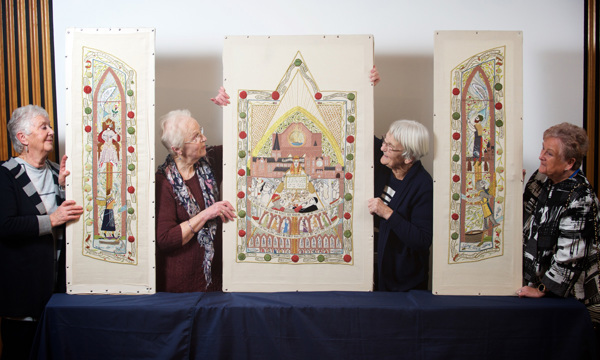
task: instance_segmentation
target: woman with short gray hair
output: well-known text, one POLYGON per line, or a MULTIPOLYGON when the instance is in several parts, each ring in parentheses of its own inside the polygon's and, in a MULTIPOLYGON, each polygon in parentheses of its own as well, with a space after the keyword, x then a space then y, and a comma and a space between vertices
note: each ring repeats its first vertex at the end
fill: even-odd
POLYGON ((51 127, 48 114, 42 107, 28 104, 14 111, 8 124, 9 135, 14 149, 20 155, 0 164, 0 194, 3 204, 0 208, 0 289, 0 309, 3 358, 28 358, 39 317, 52 293, 65 291, 64 225, 68 222, 78 220, 84 209, 71 200, 64 200, 65 177, 70 174, 66 169, 67 155, 63 156, 60 166, 47 158, 54 148, 54 131, 51 127))
POLYGON ((425 126, 413 120, 399 120, 392 123, 386 135, 381 139, 376 139, 374 152, 375 156, 374 166, 375 186, 374 198, 368 200, 368 209, 374 217, 375 226, 379 231, 375 233, 377 256, 377 272, 376 281, 378 289, 382 291, 407 291, 413 289, 428 289, 429 249, 432 243, 433 221, 433 180, 421 163, 420 159, 429 152, 429 134, 425 126))

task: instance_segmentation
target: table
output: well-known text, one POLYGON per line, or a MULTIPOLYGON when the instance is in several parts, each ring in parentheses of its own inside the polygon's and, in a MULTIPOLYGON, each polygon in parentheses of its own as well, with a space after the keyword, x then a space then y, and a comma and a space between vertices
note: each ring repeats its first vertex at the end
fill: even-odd
POLYGON ((55 294, 48 303, 37 334, 35 358, 41 359, 353 359, 582 359, 595 358, 594 334, 589 316, 584 306, 575 300, 554 298, 522 299, 515 297, 438 296, 425 291, 412 291, 404 293, 372 292, 209 293, 135 295, 77 295, 55 294))

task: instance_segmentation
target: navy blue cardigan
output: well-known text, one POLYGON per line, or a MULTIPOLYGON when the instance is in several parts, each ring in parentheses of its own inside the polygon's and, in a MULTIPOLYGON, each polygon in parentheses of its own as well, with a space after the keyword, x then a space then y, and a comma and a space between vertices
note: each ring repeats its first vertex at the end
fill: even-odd
MULTIPOLYGON (((433 180, 420 161, 416 161, 402 181, 389 205, 395 211, 388 220, 375 216, 374 222, 379 228, 377 243, 377 257, 378 289, 382 291, 407 291, 413 289, 427 289, 429 264, 429 250, 432 243, 433 221, 433 180)), ((374 164, 375 180, 374 197, 380 197, 392 174, 392 170, 381 164, 380 160, 382 155, 380 139, 376 139, 374 152, 375 156, 374 164)))
MULTIPOLYGON (((30 317, 39 318, 46 303, 59 284, 60 290, 64 291, 64 259, 60 265, 55 264, 55 243, 52 233, 43 228, 48 222, 46 210, 39 195, 26 173, 24 168, 12 158, 0 166, 0 197, 2 201, 0 208, 0 316, 13 317, 30 317), (58 270, 61 281, 56 281, 58 270)), ((58 165, 47 161, 53 174, 56 192, 60 194, 58 187, 58 165)), ((62 199, 57 194, 57 204, 61 205, 62 199)), ((62 259, 65 251, 61 251, 62 259)))

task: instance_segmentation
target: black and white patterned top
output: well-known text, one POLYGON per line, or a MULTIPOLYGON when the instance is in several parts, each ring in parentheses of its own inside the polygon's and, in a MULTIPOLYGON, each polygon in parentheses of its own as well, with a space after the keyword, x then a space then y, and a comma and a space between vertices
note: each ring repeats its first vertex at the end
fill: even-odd
POLYGON ((550 292, 560 297, 574 297, 588 305, 600 304, 598 263, 599 247, 597 235, 600 221, 598 210, 600 205, 597 197, 583 173, 579 171, 570 178, 555 184, 536 171, 529 180, 524 193, 523 260, 524 285, 535 286, 543 283, 550 292))

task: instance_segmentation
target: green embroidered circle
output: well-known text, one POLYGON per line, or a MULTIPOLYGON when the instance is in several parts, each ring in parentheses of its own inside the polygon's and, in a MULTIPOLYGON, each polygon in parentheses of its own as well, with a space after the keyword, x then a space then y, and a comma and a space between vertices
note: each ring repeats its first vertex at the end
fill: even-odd
POLYGON ((92 109, 90 107, 86 107, 84 111, 85 111, 85 113, 89 115, 90 114, 92 113, 92 109))
POLYGON ((128 90, 127 93, 128 96, 133 96, 134 93, 133 90, 128 90))
POLYGON ((350 193, 346 193, 344 197, 345 199, 345 200, 349 201, 352 200, 352 195, 350 193))
POLYGON ((456 155, 453 155, 452 159, 455 163, 456 162, 460 161, 460 156, 458 154, 454 154, 456 155))
POLYGON ((347 96, 347 99, 351 101, 355 99, 355 94, 351 93, 350 92, 347 96))
POLYGON ((498 127, 502 127, 503 125, 503 121, 501 120, 497 120, 496 122, 496 126, 498 127))
POLYGON ((246 216, 246 212, 244 210, 240 210, 238 213, 238 216, 241 218, 245 218, 246 216))
POLYGON ((265 262, 266 261, 270 261, 272 258, 270 254, 266 254, 264 257, 265 262))
POLYGON ((345 232, 344 230, 344 235, 346 238, 350 238, 352 236, 352 232, 350 230, 346 230, 345 232))
POLYGON ((294 63, 295 66, 300 66, 302 64, 302 60, 298 59, 296 59, 294 63))
POLYGON ((135 132, 135 128, 133 127, 129 127, 127 130, 127 132, 131 135, 133 135, 135 132))
POLYGON ((241 112, 239 115, 239 117, 243 119, 246 118, 246 113, 245 112, 241 112))
POLYGON ((135 166, 134 164, 130 164, 129 163, 128 168, 130 171, 134 171, 135 170, 135 166))
POLYGON ((456 201, 458 201, 460 199, 460 195, 457 193, 455 193, 452 195, 452 199, 456 201))
POLYGON ((457 234, 456 232, 452 234, 451 237, 453 240, 459 239, 457 238, 459 237, 458 232, 457 234))
POLYGON ((354 158, 353 154, 348 154, 346 157, 346 159, 350 161, 354 159, 354 158))
POLYGON ((501 83, 497 83, 494 85, 494 89, 498 91, 502 90, 503 89, 503 85, 501 83))
POLYGON ((241 254, 238 254, 238 258, 240 261, 244 261, 246 257, 247 256, 243 253, 239 253, 241 254))
POLYGON ((353 123, 355 121, 355 117, 351 115, 348 117, 348 122, 353 123))
POLYGON ((238 155, 240 158, 244 158, 246 156, 246 152, 242 150, 243 151, 240 151, 239 150, 238 155))
POLYGON ((322 255, 319 255, 317 258, 317 259, 319 262, 323 262, 325 259, 326 258, 322 255))
POLYGON ((459 120, 460 118, 461 117, 459 112, 455 112, 452 114, 452 118, 455 120, 459 120))
POLYGON ((134 212, 135 212, 133 208, 128 208, 128 211, 127 209, 128 214, 134 214, 134 212))

